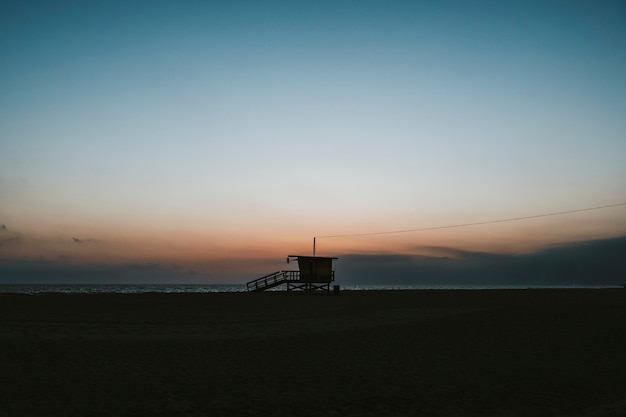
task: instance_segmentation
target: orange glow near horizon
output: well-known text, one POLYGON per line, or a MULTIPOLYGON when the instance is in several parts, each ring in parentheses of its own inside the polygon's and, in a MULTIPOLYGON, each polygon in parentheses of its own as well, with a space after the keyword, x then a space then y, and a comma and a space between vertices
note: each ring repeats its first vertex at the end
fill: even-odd
MULTIPOLYGON (((287 254, 313 254, 313 240, 311 236, 297 236, 289 238, 248 235, 241 234, 242 239, 212 239, 199 233, 192 235, 179 234, 174 237, 154 234, 149 242, 141 236, 116 236, 112 233, 103 240, 77 238, 80 242, 69 239, 35 241, 24 235, 23 245, 9 249, 5 246, 0 253, 0 260, 19 260, 46 261, 65 265, 107 266, 131 267, 154 266, 171 272, 169 276, 179 282, 213 283, 242 282, 279 270, 292 269, 284 263, 287 254)), ((563 233, 563 228, 551 230, 538 224, 529 227, 509 226, 472 228, 377 236, 329 239, 317 239, 317 256, 341 256, 351 254, 374 255, 408 255, 457 257, 457 251, 500 253, 530 253, 548 247, 570 242, 626 235, 625 225, 602 234, 587 233, 584 227, 576 230, 565 227, 568 233, 563 233)))
MULTIPOLYGON (((28 229, 15 234, 15 244, 5 244, 1 253, 2 258, 29 258, 64 259, 70 262, 95 262, 112 263, 135 262, 156 262, 201 264, 205 262, 235 263, 244 260, 280 259, 290 253, 312 254, 315 224, 302 224, 300 228, 293 222, 283 229, 276 227, 277 221, 259 225, 254 229, 250 227, 216 231, 198 226, 192 230, 178 230, 163 228, 124 230, 102 227, 66 228, 63 235, 54 232, 54 228, 47 229, 47 233, 37 234, 35 229, 28 229)), ((626 221, 621 216, 621 209, 610 215, 600 216, 596 213, 579 213, 564 216, 485 225, 416 232, 365 236, 317 237, 317 254, 321 256, 334 256, 351 253, 386 253, 427 254, 437 246, 469 251, 521 253, 534 251, 550 245, 622 235, 626 234, 626 221)), ((331 230, 332 222, 324 223, 324 230, 331 230)), ((367 228, 365 233, 381 231, 373 228, 367 228)), ((9 228, 4 234, 10 238, 13 231, 9 228)), ((335 230, 347 231, 348 227, 344 226, 335 230)))

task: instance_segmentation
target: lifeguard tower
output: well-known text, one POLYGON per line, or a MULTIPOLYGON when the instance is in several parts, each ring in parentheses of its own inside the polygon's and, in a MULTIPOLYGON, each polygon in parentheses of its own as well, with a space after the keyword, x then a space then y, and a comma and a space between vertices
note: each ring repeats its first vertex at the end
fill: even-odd
POLYGON ((247 283, 247 290, 251 292, 259 292, 285 284, 287 291, 300 291, 311 292, 319 290, 329 292, 331 283, 335 278, 335 274, 333 268, 333 260, 338 259, 334 257, 302 256, 300 255, 289 255, 287 259, 288 263, 296 259, 300 270, 290 270, 278 271, 273 273, 251 281, 247 283))

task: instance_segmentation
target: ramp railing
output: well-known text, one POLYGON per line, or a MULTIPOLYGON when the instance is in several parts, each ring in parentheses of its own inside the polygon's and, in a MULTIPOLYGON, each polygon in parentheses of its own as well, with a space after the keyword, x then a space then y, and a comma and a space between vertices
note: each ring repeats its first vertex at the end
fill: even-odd
POLYGON ((247 291, 257 292, 266 290, 277 286, 281 284, 293 281, 300 281, 300 271, 278 271, 273 273, 251 281, 247 283, 247 291))

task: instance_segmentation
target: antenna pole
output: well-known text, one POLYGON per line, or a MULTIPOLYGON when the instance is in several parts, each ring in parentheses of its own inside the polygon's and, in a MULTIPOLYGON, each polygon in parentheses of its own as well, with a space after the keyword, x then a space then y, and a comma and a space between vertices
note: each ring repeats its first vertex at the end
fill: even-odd
POLYGON ((316 252, 316 239, 314 236, 313 241, 313 256, 315 256, 316 252))

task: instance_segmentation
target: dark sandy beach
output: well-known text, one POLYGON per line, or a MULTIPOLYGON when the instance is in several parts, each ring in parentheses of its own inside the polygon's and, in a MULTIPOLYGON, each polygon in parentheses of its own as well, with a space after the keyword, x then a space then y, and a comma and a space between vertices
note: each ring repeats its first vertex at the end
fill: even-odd
POLYGON ((571 290, 409 291, 344 292, 339 296, 274 293, 258 294, 237 293, 193 294, 0 296, 0 416, 532 416, 626 416, 626 289, 571 290))

